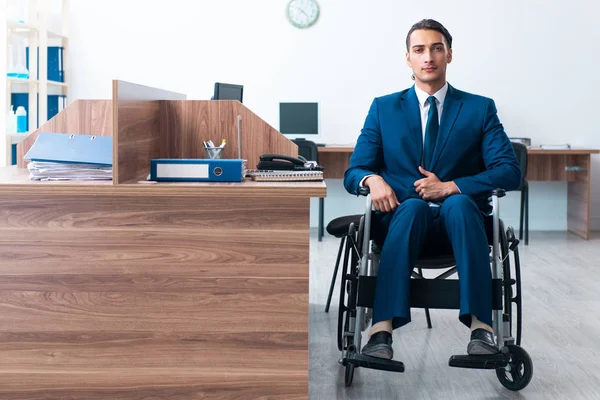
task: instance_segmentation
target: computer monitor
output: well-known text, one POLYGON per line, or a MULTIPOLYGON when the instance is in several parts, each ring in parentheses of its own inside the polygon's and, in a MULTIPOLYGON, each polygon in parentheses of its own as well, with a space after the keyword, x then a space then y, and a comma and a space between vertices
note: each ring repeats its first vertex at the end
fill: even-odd
POLYGON ((243 85, 215 82, 213 100, 238 100, 239 102, 243 102, 243 85))
POLYGON ((320 137, 319 126, 319 104, 316 102, 280 102, 279 118, 279 131, 287 137, 291 139, 305 139, 314 141, 320 137))

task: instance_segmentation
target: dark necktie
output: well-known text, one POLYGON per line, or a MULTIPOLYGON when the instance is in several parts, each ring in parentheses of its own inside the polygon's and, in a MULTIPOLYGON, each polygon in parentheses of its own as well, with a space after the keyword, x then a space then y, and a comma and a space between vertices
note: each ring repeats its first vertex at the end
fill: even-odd
POLYGON ((431 166, 432 158, 437 138, 439 127, 439 123, 438 114, 435 97, 430 95, 427 100, 429 104, 428 118, 425 133, 424 145, 423 162, 423 168, 429 171, 431 166))

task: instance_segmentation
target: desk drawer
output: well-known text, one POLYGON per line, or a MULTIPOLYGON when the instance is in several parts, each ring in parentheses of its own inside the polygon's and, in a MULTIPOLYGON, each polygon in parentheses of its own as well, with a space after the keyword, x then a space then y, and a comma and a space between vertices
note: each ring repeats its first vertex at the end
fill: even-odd
POLYGON ((582 155, 548 154, 530 154, 528 160, 527 181, 580 181, 588 179, 588 173, 590 166, 590 155, 586 154, 582 155))

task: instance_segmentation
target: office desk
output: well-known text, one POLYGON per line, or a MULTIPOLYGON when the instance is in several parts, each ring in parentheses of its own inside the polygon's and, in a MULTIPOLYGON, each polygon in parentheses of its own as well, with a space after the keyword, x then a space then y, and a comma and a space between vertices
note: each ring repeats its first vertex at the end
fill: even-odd
MULTIPOLYGON (((600 153, 599 149, 581 149, 559 150, 528 149, 528 162, 527 181, 568 181, 567 229, 585 239, 589 239, 590 219, 591 167, 591 155, 600 153)), ((353 146, 327 146, 319 148, 319 162, 324 168, 324 178, 342 178, 354 148, 353 146)))
POLYGON ((89 399, 192 398, 248 398, 307 399, 308 391, 309 198, 325 196, 324 182, 219 184, 147 183, 114 185, 110 182, 30 182, 27 170, 8 167, 0 169, 0 398, 85 398, 89 399))

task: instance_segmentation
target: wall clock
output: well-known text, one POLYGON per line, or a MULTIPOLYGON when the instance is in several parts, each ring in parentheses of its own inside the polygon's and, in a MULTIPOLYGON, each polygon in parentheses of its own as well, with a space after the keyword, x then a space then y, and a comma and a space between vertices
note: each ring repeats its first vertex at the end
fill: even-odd
POLYGON ((287 6, 287 17, 290 23, 295 27, 304 29, 313 25, 318 20, 320 9, 316 0, 290 0, 287 6))

